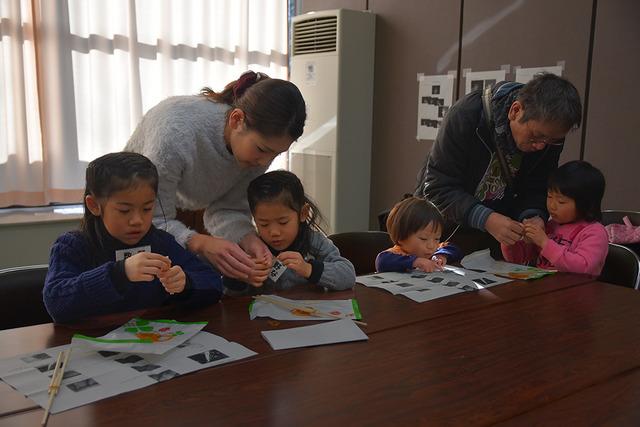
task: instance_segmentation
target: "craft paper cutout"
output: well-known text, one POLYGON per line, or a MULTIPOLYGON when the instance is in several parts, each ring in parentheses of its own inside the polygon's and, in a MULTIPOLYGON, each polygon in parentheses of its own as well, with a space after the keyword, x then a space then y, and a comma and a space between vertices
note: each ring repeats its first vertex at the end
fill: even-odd
POLYGON ((311 311, 316 310, 319 312, 329 313, 333 315, 356 320, 362 319, 358 304, 355 299, 339 300, 297 300, 289 299, 273 295, 269 295, 270 299, 282 301, 285 303, 301 307, 303 309, 289 309, 263 301, 255 300, 250 304, 249 310, 251 321, 257 317, 268 317, 278 320, 335 320, 335 318, 314 315, 311 311), (304 308, 309 308, 312 310, 304 310, 304 308))
POLYGON ((174 320, 150 320, 134 318, 118 328, 101 337, 95 338, 79 334, 74 334, 71 345, 91 348, 124 352, 150 354, 162 354, 186 341, 204 328, 208 322, 178 322, 174 320))

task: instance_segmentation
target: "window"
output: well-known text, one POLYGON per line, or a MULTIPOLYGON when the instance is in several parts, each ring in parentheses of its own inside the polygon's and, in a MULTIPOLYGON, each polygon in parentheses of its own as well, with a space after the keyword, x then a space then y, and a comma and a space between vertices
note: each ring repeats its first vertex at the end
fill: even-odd
POLYGON ((84 184, 84 172, 88 162, 104 153, 121 150, 144 113, 165 97, 182 94, 196 94, 204 85, 219 90, 249 68, 279 78, 287 78, 287 0, 70 0, 63 2, 43 0, 0 0, 1 29, 0 50, 0 82, 3 88, 0 103, 0 207, 15 205, 35 206, 53 203, 72 203, 81 201, 84 184))

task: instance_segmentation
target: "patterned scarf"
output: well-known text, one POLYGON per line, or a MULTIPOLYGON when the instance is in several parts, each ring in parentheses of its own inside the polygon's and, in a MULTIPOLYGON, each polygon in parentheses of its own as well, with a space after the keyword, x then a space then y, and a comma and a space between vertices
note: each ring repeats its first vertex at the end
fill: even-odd
MULTIPOLYGON (((512 104, 517 98, 521 84, 510 89, 506 92, 492 98, 491 105, 494 121, 493 138, 496 145, 501 149, 512 176, 516 175, 521 165, 523 153, 517 147, 511 134, 511 130, 509 125, 508 112, 512 104)), ((507 181, 503 175, 497 155, 493 153, 488 167, 485 174, 476 188, 475 197, 482 201, 495 200, 501 200, 504 196, 507 185, 507 181)))

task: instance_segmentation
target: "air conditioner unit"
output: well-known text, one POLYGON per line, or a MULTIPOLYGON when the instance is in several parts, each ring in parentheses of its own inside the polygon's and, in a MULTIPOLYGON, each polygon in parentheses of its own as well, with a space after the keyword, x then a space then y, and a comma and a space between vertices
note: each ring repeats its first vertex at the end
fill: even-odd
POLYGON ((342 9, 308 13, 293 18, 292 45, 291 81, 299 87, 307 104, 307 119, 303 136, 289 150, 289 168, 302 180, 306 192, 318 205, 328 224, 327 233, 368 230, 369 226, 372 129, 375 15, 369 12, 342 9))

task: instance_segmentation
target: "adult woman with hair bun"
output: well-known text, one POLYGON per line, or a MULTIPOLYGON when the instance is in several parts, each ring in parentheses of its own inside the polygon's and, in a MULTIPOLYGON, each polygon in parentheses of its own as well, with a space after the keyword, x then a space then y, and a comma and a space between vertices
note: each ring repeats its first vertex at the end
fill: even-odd
POLYGON ((255 233, 246 196, 247 185, 255 178, 264 173, 275 157, 286 150, 302 134, 306 116, 305 102, 298 88, 292 82, 269 78, 266 74, 247 71, 219 92, 204 88, 199 95, 170 97, 149 110, 142 119, 126 145, 125 150, 141 153, 152 160, 159 172, 158 202, 155 207, 155 224, 173 235, 180 244, 213 263, 226 276, 256 282, 268 273, 264 266, 271 265, 272 255, 267 247, 255 233), (203 223, 209 234, 197 233, 175 217, 177 210, 204 210, 203 223))

